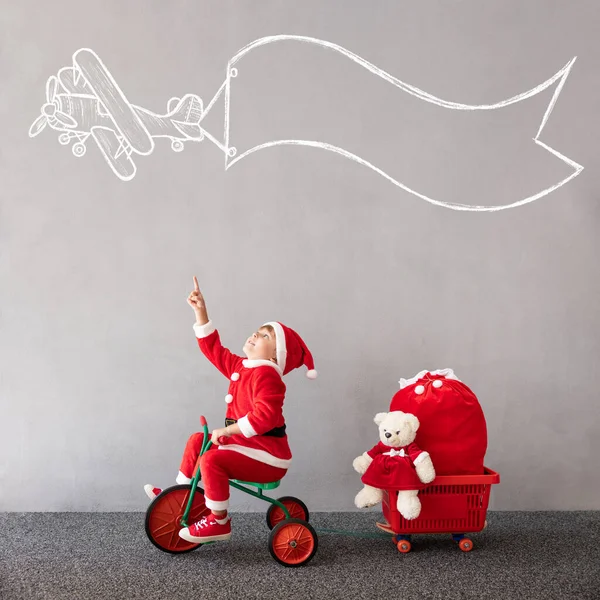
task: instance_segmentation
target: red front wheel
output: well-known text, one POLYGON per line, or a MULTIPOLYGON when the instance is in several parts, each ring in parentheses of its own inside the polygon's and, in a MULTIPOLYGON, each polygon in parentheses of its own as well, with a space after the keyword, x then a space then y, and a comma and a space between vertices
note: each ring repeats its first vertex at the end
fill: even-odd
POLYGON ((289 567, 299 567, 308 563, 316 553, 318 545, 318 540, 316 532, 307 522, 297 519, 287 519, 276 525, 271 532, 269 538, 269 550, 273 558, 282 565, 289 567))
MULTIPOLYGON (((188 552, 197 548, 202 544, 191 543, 179 537, 178 532, 182 529, 181 520, 186 509, 191 489, 191 485, 177 485, 166 489, 153 500, 146 512, 145 527, 146 533, 153 545, 165 552, 176 554, 188 552)), ((193 503, 187 520, 190 525, 210 513, 205 504, 204 493, 201 488, 197 488, 193 499, 193 503)))

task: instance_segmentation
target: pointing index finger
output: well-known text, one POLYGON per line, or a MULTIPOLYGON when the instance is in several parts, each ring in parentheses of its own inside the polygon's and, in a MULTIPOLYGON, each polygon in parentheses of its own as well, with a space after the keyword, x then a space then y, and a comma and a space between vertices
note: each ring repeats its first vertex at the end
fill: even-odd
POLYGON ((199 291, 199 286, 198 281, 196 277, 197 276, 193 276, 193 279, 195 291, 199 291))

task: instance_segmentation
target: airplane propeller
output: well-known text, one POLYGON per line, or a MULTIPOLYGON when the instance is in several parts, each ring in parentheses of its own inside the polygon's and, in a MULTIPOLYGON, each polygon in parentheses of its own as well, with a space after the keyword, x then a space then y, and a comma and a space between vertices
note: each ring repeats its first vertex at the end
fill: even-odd
POLYGON ((46 102, 41 108, 41 113, 33 123, 30 128, 29 133, 29 137, 34 137, 40 133, 51 121, 57 121, 65 127, 76 127, 77 121, 67 114, 61 111, 56 97, 58 85, 58 80, 55 76, 51 76, 48 80, 46 86, 46 102))

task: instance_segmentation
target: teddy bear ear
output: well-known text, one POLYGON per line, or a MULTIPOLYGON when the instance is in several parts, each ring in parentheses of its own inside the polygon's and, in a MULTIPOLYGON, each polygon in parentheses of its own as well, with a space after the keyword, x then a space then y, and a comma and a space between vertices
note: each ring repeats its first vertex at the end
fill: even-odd
POLYGON ((420 426, 420 423, 418 419, 415 415, 410 414, 406 417, 409 424, 414 433, 416 433, 420 426))
POLYGON ((375 424, 380 425, 383 421, 387 415, 389 413, 378 413, 374 418, 374 420, 375 424))

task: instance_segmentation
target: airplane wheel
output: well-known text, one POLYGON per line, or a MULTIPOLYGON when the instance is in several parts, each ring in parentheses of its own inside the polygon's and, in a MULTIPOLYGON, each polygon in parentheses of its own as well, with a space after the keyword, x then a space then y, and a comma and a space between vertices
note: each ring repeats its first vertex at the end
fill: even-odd
POLYGON ((59 135, 58 140, 61 145, 68 145, 70 141, 71 137, 69 133, 63 133, 59 135))
POLYGON ((83 143, 79 142, 74 145, 72 149, 73 154, 77 157, 82 157, 86 152, 86 147, 83 143))
POLYGON ((180 140, 173 140, 171 144, 171 146, 172 150, 176 152, 180 152, 184 150, 184 143, 180 140))

